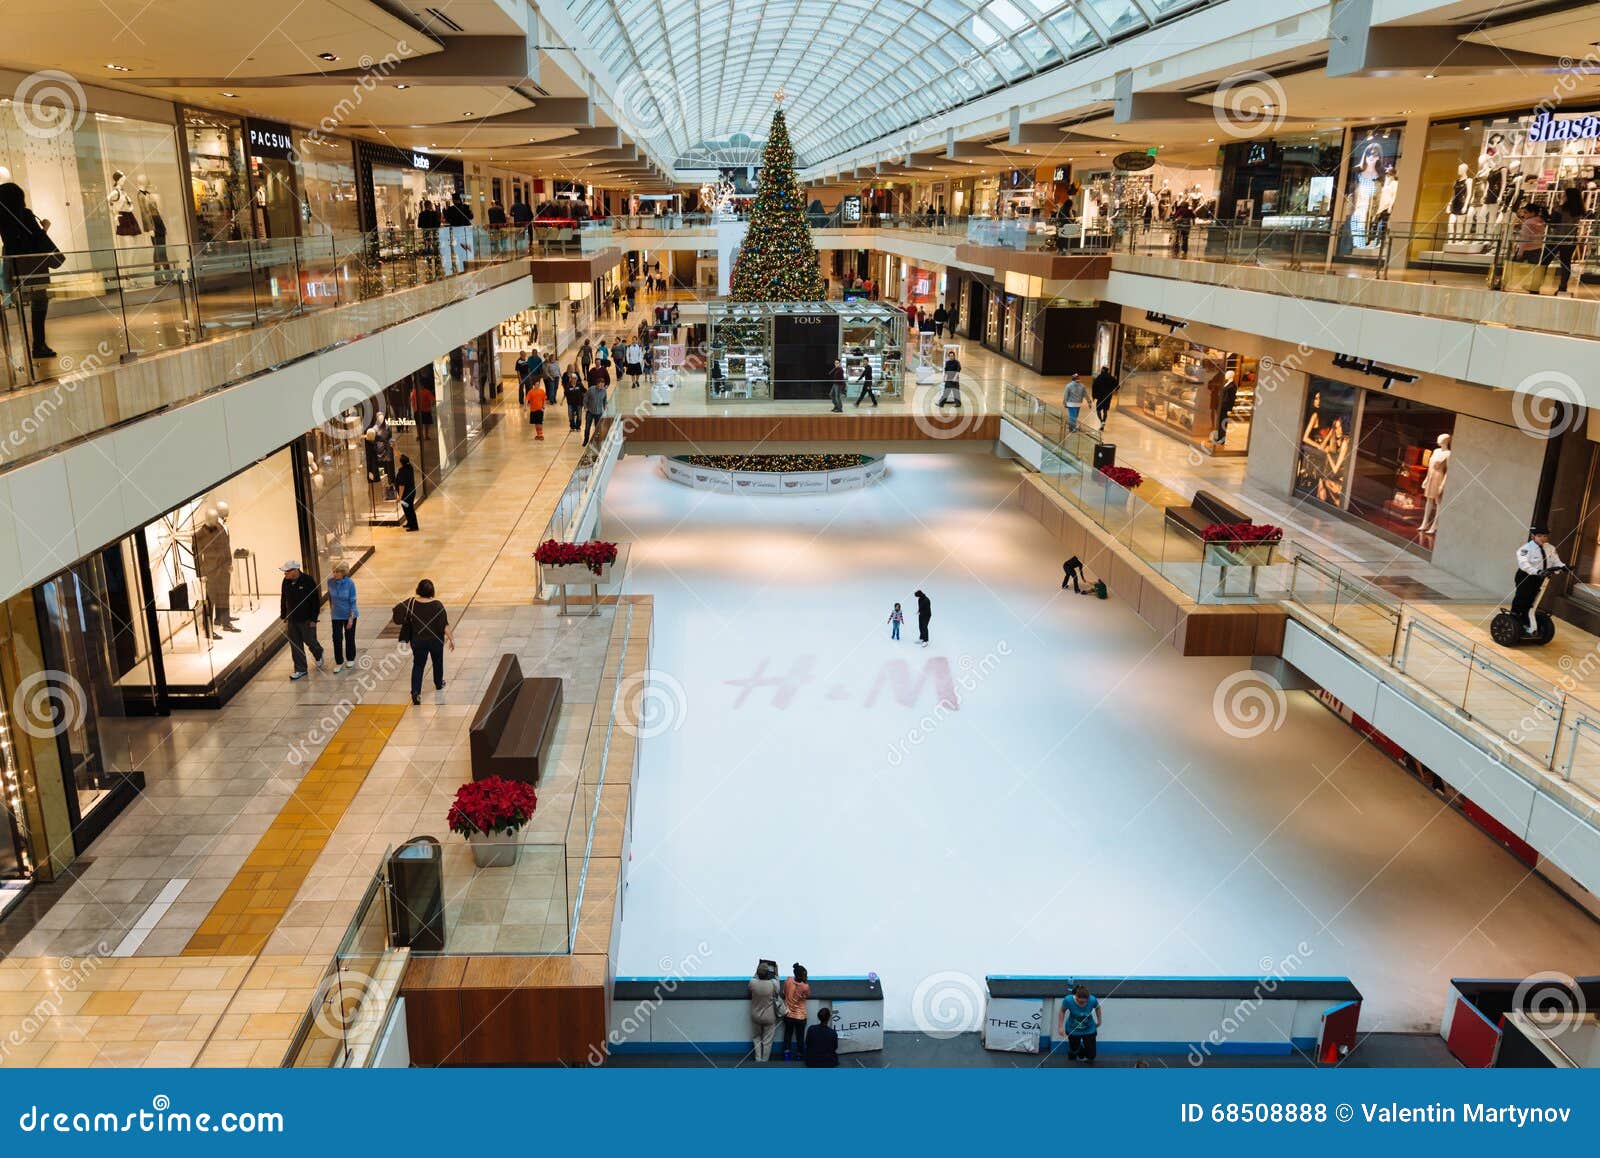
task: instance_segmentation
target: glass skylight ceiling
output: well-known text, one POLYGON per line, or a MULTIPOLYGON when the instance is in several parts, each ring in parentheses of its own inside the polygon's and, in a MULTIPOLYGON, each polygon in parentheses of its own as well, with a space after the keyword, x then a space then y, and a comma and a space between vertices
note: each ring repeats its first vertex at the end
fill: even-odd
POLYGON ((812 164, 917 124, 961 104, 1070 60, 1209 0, 738 0, 566 0, 569 8, 616 83, 615 99, 624 130, 653 145, 661 156, 677 157, 698 143, 742 132, 764 138, 777 90, 785 92, 790 134, 802 165, 812 164))

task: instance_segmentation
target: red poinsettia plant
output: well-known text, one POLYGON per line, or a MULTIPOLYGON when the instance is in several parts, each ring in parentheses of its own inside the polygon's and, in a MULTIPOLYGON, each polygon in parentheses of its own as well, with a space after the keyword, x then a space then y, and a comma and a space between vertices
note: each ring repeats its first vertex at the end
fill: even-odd
POLYGON ((1133 468, 1108 465, 1099 468, 1099 473, 1111 482, 1128 490, 1136 489, 1143 481, 1143 475, 1133 468))
POLYGON ((1202 533, 1204 541, 1209 543, 1268 544, 1281 542, 1284 530, 1274 525, 1241 522, 1237 523, 1214 523, 1207 526, 1202 533))
POLYGON ((541 543, 533 555, 539 564, 555 566, 570 565, 583 565, 598 576, 604 566, 614 563, 618 556, 618 547, 616 543, 595 540, 581 543, 563 542, 551 539, 541 543))
POLYGON ((492 775, 482 780, 466 783, 459 788, 448 814, 447 823, 451 830, 464 836, 506 834, 512 834, 528 823, 536 810, 537 798, 533 785, 492 775))

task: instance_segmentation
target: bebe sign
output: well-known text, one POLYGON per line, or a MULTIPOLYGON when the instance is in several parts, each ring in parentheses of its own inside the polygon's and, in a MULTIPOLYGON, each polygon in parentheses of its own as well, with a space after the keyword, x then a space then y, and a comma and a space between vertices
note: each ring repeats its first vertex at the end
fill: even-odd
POLYGON ((1600 116, 1591 113, 1562 118, 1553 117, 1548 110, 1539 110, 1528 130, 1528 140, 1533 143, 1579 140, 1600 138, 1600 116))

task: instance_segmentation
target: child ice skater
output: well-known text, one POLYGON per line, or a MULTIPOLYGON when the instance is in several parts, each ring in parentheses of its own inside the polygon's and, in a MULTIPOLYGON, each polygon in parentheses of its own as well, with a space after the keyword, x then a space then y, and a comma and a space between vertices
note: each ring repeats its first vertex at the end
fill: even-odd
POLYGON ((901 627, 904 622, 904 618, 900 602, 896 602, 890 614, 888 621, 891 626, 891 640, 899 640, 901 627))

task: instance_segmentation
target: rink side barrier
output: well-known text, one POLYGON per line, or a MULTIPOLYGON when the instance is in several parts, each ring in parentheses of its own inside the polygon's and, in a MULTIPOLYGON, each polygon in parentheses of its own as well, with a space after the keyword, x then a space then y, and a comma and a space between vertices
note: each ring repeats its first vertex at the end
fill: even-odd
POLYGON ((1102 1053, 1184 1054, 1197 1063, 1212 1055, 1283 1055, 1314 1052, 1321 1062, 1335 1061, 1354 1044, 1362 996, 1347 977, 1094 977, 988 975, 987 994, 982 1040, 986 1049, 1009 1052, 1038 1052, 1052 1049, 1062 999, 1079 983, 1100 1001, 1104 1020, 1096 1044, 1102 1053))
MULTIPOLYGON (((696 978, 632 976, 615 979, 608 1046, 613 1053, 745 1053, 751 1049, 749 977, 696 978)), ((863 1052, 883 1049, 883 998, 881 981, 867 977, 813 977, 809 978, 811 997, 807 1004, 808 1024, 815 1024, 818 1009, 827 1006, 834 1012, 833 1026, 839 1033, 839 1053, 863 1052)), ((781 1022, 776 1037, 781 1042, 781 1022)))
POLYGON ((1558 974, 1546 974, 1543 985, 1531 979, 1452 978, 1439 1030, 1452 1055, 1468 1068, 1487 1068, 1496 1066, 1506 1036, 1507 1016, 1514 1011, 1529 1012, 1543 995, 1547 998, 1553 990, 1575 990, 1571 1007, 1579 1011, 1600 1009, 1600 976, 1567 979, 1558 974))

